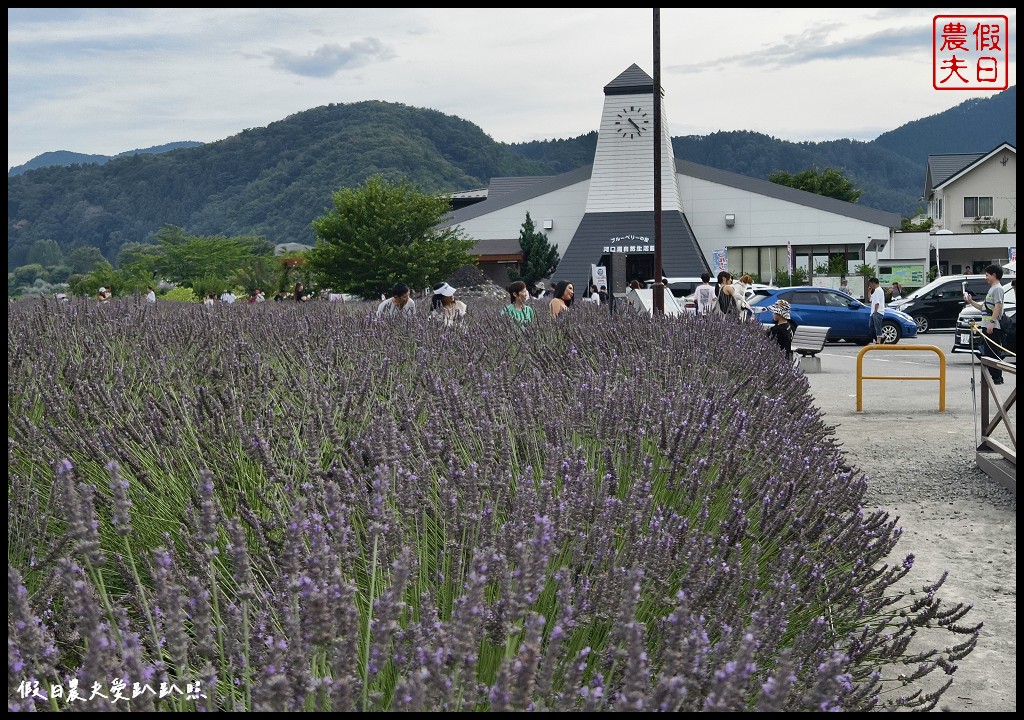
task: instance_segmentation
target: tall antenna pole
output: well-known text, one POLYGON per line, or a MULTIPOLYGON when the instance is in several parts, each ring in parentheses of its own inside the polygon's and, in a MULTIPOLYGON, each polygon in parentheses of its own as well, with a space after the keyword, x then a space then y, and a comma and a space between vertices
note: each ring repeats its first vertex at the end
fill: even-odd
POLYGON ((662 252, 662 215, 661 182, 662 146, 660 64, 660 8, 653 8, 653 58, 654 142, 654 221, 655 283, 653 287, 653 309, 655 315, 665 315, 664 294, 662 252))

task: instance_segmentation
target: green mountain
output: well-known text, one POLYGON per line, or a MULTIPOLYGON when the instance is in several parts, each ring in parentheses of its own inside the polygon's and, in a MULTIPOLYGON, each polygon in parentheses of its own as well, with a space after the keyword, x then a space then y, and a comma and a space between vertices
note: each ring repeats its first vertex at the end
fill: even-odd
MULTIPOLYGON (((454 192, 485 187, 492 177, 554 175, 592 163, 598 133, 593 132, 570 139, 511 144, 496 142, 474 123, 436 111, 376 100, 349 104, 334 104, 301 112, 262 128, 249 129, 221 141, 152 154, 136 152, 98 164, 41 167, 8 178, 8 270, 25 264, 29 249, 36 240, 54 239, 64 253, 79 247, 96 247, 113 263, 123 242, 150 242, 161 227, 174 224, 196 235, 262 235, 273 243, 295 242, 314 244, 311 220, 324 214, 336 189, 358 186, 377 172, 390 179, 407 179, 426 192, 454 192)), ((910 123, 871 142, 847 140, 792 143, 753 132, 728 132, 672 138, 677 157, 762 179, 779 170, 797 172, 812 167, 840 167, 864 193, 861 204, 910 216, 918 210, 928 152, 958 152, 969 141, 972 152, 986 151, 1005 141, 1015 145, 1015 87, 987 100, 970 100, 946 112, 910 123), (912 138, 930 151, 907 150, 912 138)))
POLYGON ((77 153, 69 151, 59 151, 47 152, 33 158, 24 164, 9 169, 9 177, 23 174, 29 170, 53 166, 69 166, 77 164, 103 164, 116 157, 124 157, 139 154, 157 154, 180 148, 200 147, 204 143, 193 141, 181 141, 145 148, 122 152, 115 156, 77 153))

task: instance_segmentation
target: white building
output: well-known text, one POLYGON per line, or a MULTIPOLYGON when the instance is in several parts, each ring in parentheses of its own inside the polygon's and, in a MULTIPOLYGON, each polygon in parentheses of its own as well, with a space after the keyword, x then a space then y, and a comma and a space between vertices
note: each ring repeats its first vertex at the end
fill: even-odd
POLYGON ((606 86, 594 164, 554 177, 500 178, 493 179, 483 201, 461 206, 450 215, 445 226, 459 226, 477 242, 481 268, 500 284, 506 282, 505 263, 516 262, 519 233, 528 211, 534 223, 558 248, 561 260, 555 277, 586 287, 592 264, 608 266, 612 291, 623 292, 629 280, 654 278, 654 154, 656 146, 661 151, 661 248, 665 276, 698 276, 703 270, 718 271, 715 261, 721 257, 733 275, 749 272, 766 282, 786 268, 788 257, 810 274, 833 255, 842 255, 848 275, 861 263, 874 261, 868 249, 885 250, 900 223, 900 216, 674 158, 662 99, 660 143, 653 139, 653 79, 634 63, 606 86))

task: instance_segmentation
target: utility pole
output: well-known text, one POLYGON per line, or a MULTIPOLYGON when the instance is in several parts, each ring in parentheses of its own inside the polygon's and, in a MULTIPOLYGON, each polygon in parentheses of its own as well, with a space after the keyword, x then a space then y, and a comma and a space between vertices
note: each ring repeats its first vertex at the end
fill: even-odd
POLYGON ((660 8, 653 8, 653 73, 654 115, 654 224, 655 282, 653 288, 653 311, 655 315, 665 315, 664 295, 665 287, 663 281, 662 240, 661 166, 662 162, 661 97, 660 70, 660 8))

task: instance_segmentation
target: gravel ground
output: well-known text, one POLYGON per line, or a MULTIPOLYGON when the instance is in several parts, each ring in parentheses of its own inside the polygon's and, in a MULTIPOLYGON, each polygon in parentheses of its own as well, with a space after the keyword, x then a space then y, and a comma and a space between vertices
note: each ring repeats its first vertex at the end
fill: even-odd
MULTIPOLYGON (((880 507, 898 517, 904 534, 894 552, 894 560, 914 553, 914 568, 905 581, 908 586, 922 586, 948 572, 948 577, 938 594, 946 601, 972 604, 972 609, 959 624, 985 623, 976 649, 960 662, 952 686, 943 696, 936 710, 1004 712, 1016 711, 1016 490, 1003 487, 977 466, 975 452, 980 434, 981 371, 968 354, 947 354, 946 411, 938 412, 938 383, 921 381, 863 381, 864 412, 856 412, 856 358, 859 348, 830 344, 822 354, 822 372, 807 374, 816 404, 823 410, 851 464, 868 476, 867 506, 880 507)), ((865 356, 863 375, 938 375, 939 357, 931 352, 870 352, 865 356)), ((948 349, 952 336, 930 334, 913 342, 948 349)), ((1016 376, 1006 372, 1006 384, 995 388, 1003 402, 1015 391, 1016 376)), ((1015 403, 1008 413, 1016 428, 1015 403)), ((932 644, 949 641, 945 634, 932 644)), ((922 633, 921 644, 926 645, 930 639, 922 633)))

